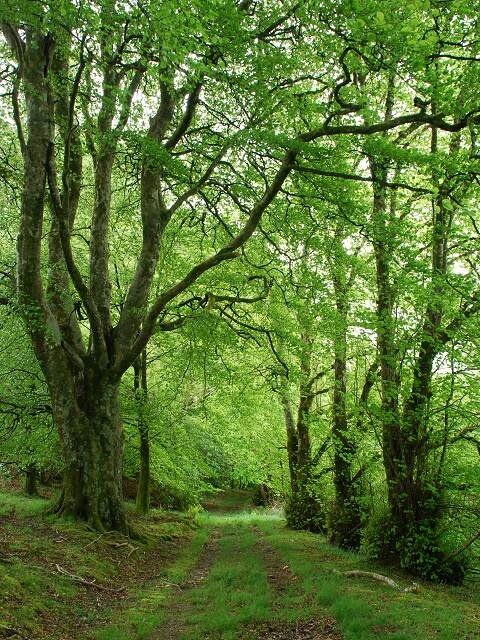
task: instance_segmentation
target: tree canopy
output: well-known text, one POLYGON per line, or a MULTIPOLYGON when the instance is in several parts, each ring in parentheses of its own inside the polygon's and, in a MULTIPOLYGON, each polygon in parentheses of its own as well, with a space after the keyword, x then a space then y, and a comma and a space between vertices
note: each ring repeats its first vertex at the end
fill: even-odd
POLYGON ((3 441, 0 474, 13 468, 26 473, 32 491, 37 477, 62 478, 56 513, 85 520, 100 531, 113 529, 132 534, 122 499, 127 478, 134 479, 138 510, 146 512, 151 498, 168 507, 185 508, 219 486, 255 486, 261 500, 275 496, 284 502, 289 526, 324 533, 336 544, 391 559, 427 578, 460 583, 474 556, 479 520, 478 335, 480 311, 479 252, 480 5, 476 0, 342 1, 199 0, 177 1, 6 0, 1 7, 0 260, 0 426, 3 441))

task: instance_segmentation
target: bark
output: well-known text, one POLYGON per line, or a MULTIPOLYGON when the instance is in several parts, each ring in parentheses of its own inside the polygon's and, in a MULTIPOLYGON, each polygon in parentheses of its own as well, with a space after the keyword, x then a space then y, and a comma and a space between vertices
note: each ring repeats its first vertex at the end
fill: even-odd
POLYGON ((287 438, 287 452, 289 468, 290 486, 293 495, 298 489, 297 475, 296 471, 297 467, 298 443, 298 438, 291 406, 286 390, 283 387, 280 392, 281 399, 284 415, 287 438))
POLYGON ((136 499, 136 508, 137 512, 143 515, 149 512, 150 500, 150 443, 148 423, 144 414, 144 404, 146 400, 147 392, 147 358, 145 349, 139 360, 134 365, 134 388, 138 405, 139 455, 140 463, 138 483, 136 499))
POLYGON ((285 389, 282 396, 287 433, 287 449, 289 462, 291 493, 286 509, 287 523, 291 528, 309 530, 313 532, 325 532, 325 522, 324 511, 312 484, 314 465, 312 458, 309 422, 311 418, 311 410, 315 396, 313 389, 314 380, 311 374, 311 360, 313 344, 313 340, 308 332, 304 331, 301 338, 302 348, 300 359, 301 378, 299 388, 299 399, 295 423, 285 389))
POLYGON ((393 553, 396 545, 401 543, 418 524, 417 517, 423 509, 419 488, 412 483, 413 473, 409 465, 414 463, 411 456, 415 455, 416 441, 406 439, 399 404, 400 385, 395 323, 393 309, 395 297, 390 270, 393 245, 385 184, 388 176, 388 164, 381 160, 370 159, 370 164, 373 183, 373 219, 375 236, 374 247, 376 265, 377 299, 376 313, 377 317, 377 340, 380 364, 381 392, 382 450, 387 484, 388 500, 390 511, 392 539, 387 543, 392 547, 389 552, 393 553))
POLYGON ((110 307, 111 285, 109 274, 109 242, 108 238, 111 201, 111 184, 114 154, 107 143, 106 148, 98 155, 95 167, 95 200, 92 221, 90 248, 90 291, 99 313, 105 333, 110 330, 110 307))
MULTIPOLYGON (((69 291, 59 289, 66 285, 65 266, 59 254, 60 216, 52 224, 49 238, 50 252, 49 301, 44 296, 40 262, 47 170, 53 163, 51 152, 54 137, 53 122, 53 103, 49 76, 53 55, 53 38, 35 31, 28 32, 25 46, 23 80, 27 109, 27 137, 24 170, 24 186, 18 247, 18 287, 19 301, 31 337, 34 350, 43 372, 50 392, 53 414, 60 433, 65 464, 63 496, 58 506, 59 513, 86 520, 99 529, 116 529, 127 532, 121 493, 122 444, 118 400, 118 379, 110 378, 105 371, 90 362, 87 366, 81 357, 83 348, 78 330, 65 302, 69 291)), ((73 210, 56 201, 54 211, 66 217, 73 210)))
POLYGON ((37 470, 34 464, 29 464, 25 471, 25 493, 30 496, 34 496, 38 495, 37 482, 37 470))
MULTIPOLYGON (((450 221, 443 203, 445 182, 442 186, 434 174, 433 179, 438 195, 432 202, 432 260, 429 301, 424 314, 420 344, 413 368, 413 380, 402 409, 399 408, 400 378, 393 313, 394 295, 390 271, 390 262, 394 247, 389 217, 395 218, 395 203, 393 195, 391 211, 387 209, 386 188, 389 163, 381 158, 370 158, 370 163, 374 194, 372 215, 375 237, 374 243, 377 283, 377 338, 381 372, 382 394, 382 447, 388 490, 390 516, 387 530, 383 532, 385 555, 399 555, 403 566, 428 578, 439 578, 453 583, 461 572, 458 567, 446 566, 444 554, 439 548, 438 532, 441 498, 441 486, 429 469, 428 416, 434 360, 443 344, 441 327, 444 300, 443 285, 447 269, 447 243, 450 221)), ((437 130, 432 126, 431 153, 437 151, 437 130)), ((450 150, 454 151, 459 139, 455 135, 450 150)))
POLYGON ((63 495, 57 510, 59 514, 85 520, 98 530, 117 530, 128 534, 128 527, 122 500, 122 449, 123 443, 118 399, 119 385, 117 381, 112 381, 104 374, 99 376, 96 372, 86 370, 83 379, 74 388, 74 395, 67 393, 57 393, 57 401, 54 406, 54 416, 62 432, 63 457, 65 461, 63 495))
MULTIPOLYGON (((414 364, 412 385, 405 401, 402 414, 402 441, 403 463, 397 474, 402 478, 402 494, 394 497, 392 506, 396 515, 399 530, 407 533, 419 524, 428 525, 433 534, 437 528, 440 511, 440 485, 429 471, 428 448, 428 411, 432 390, 432 381, 434 360, 443 344, 440 337, 444 303, 444 281, 447 271, 448 233, 451 221, 450 216, 444 205, 444 184, 440 185, 437 176, 432 179, 439 193, 432 203, 432 238, 430 294, 424 315, 421 338, 417 357, 414 364)), ((437 132, 433 127, 431 147, 432 154, 437 151, 437 132)), ((454 137, 450 146, 451 153, 458 149, 458 138, 454 137)))
POLYGON ((353 457, 356 449, 349 430, 346 401, 347 387, 347 318, 348 310, 347 293, 345 279, 338 276, 334 278, 337 313, 337 328, 334 346, 334 373, 333 416, 332 433, 334 445, 334 471, 335 505, 331 519, 330 532, 331 541, 344 548, 358 549, 360 542, 361 517, 357 493, 357 489, 352 472, 353 457))
POLYGON ((136 508, 137 512, 143 515, 148 513, 150 505, 150 449, 149 434, 147 425, 141 424, 139 426, 140 448, 140 465, 136 503, 136 508))
POLYGON ((402 463, 402 453, 400 419, 398 402, 399 388, 397 365, 397 351, 395 337, 395 323, 393 315, 394 294, 390 271, 392 248, 387 216, 387 198, 385 185, 388 169, 386 163, 372 159, 370 163, 373 182, 373 220, 375 237, 374 246, 376 269, 377 297, 376 309, 377 325, 377 339, 380 365, 381 383, 382 442, 383 457, 390 505, 394 505, 396 497, 401 491, 401 481, 398 474, 402 463))

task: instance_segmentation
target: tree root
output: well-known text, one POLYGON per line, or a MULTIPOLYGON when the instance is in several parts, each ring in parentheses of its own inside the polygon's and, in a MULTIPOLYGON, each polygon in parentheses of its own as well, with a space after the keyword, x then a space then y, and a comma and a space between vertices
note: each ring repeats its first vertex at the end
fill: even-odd
MULTIPOLYGON (((109 546, 117 548, 126 547, 130 550, 128 554, 127 557, 128 559, 134 552, 139 550, 139 547, 136 547, 128 541, 122 542, 118 542, 105 540, 105 544, 109 546)), ((101 534, 82 548, 84 550, 100 541, 104 537, 111 534, 124 537, 129 540, 128 536, 125 535, 113 530, 114 531, 107 531, 101 534)))
POLYGON ((94 581, 90 581, 71 573, 59 565, 57 564, 55 565, 57 572, 69 578, 73 581, 82 585, 113 593, 120 593, 125 591, 127 587, 114 588, 108 587, 100 584, 94 581))
POLYGON ((358 570, 345 571, 343 572, 334 569, 334 573, 348 577, 368 577, 381 582, 401 592, 405 593, 418 592, 419 588, 417 583, 413 582, 411 586, 404 589, 399 585, 392 579, 384 575, 373 572, 358 570))

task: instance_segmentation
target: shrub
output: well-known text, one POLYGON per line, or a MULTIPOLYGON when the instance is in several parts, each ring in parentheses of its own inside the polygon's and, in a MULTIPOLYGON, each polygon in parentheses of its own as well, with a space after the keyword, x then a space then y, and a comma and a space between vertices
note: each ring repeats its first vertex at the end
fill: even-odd
POLYGON ((306 530, 315 533, 326 533, 326 525, 325 508, 319 496, 308 486, 305 490, 294 492, 288 499, 285 506, 285 514, 288 526, 293 529, 298 530, 306 530))

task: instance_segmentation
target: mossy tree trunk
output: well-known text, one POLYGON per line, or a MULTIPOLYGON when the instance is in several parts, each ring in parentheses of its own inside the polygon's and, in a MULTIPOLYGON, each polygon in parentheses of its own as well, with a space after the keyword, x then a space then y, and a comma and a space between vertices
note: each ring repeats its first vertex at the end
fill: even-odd
POLYGON ((284 380, 280 393, 284 412, 287 436, 287 449, 289 464, 291 492, 287 503, 286 510, 287 523, 291 528, 308 530, 314 532, 325 532, 325 513, 314 486, 313 473, 320 456, 313 459, 310 432, 310 426, 312 406, 317 393, 314 389, 315 383, 322 375, 312 376, 312 366, 311 362, 313 343, 313 339, 309 331, 303 331, 301 338, 300 373, 299 396, 296 417, 294 417, 284 380))
POLYGON ((350 274, 346 260, 347 256, 342 244, 344 223, 338 222, 335 232, 331 271, 335 299, 336 313, 334 335, 334 381, 332 415, 332 437, 334 450, 333 475, 335 494, 334 506, 329 518, 329 536, 331 541, 343 548, 358 549, 360 542, 361 516, 357 486, 353 471, 353 461, 356 448, 349 424, 347 409, 347 333, 349 306, 348 296, 355 274, 352 266, 350 274))
MULTIPOLYGON (((413 365, 411 386, 405 395, 403 406, 399 406, 401 387, 399 352, 403 346, 398 344, 394 314, 395 293, 391 273, 391 263, 396 239, 393 223, 396 216, 395 193, 387 200, 387 185, 390 162, 382 158, 369 158, 373 185, 373 211, 372 215, 377 286, 377 336, 381 375, 382 441, 383 457, 387 483, 390 518, 383 533, 385 554, 400 558, 402 565, 412 571, 429 578, 439 578, 452 581, 458 580, 459 569, 444 566, 444 555, 439 547, 438 533, 439 519, 441 515, 442 469, 433 469, 430 457, 432 446, 429 434, 429 416, 434 360, 450 339, 464 314, 453 320, 446 329, 441 327, 445 301, 444 290, 447 271, 448 237, 455 205, 449 199, 452 192, 457 186, 455 177, 446 174, 441 182, 435 168, 433 179, 436 189, 432 204, 430 295, 424 312, 420 341, 413 365)), ((431 154, 437 153, 437 129, 432 125, 431 136, 431 154)), ((451 140, 450 151, 452 155, 459 149, 460 139, 456 133, 451 140)))
POLYGON ((38 495, 38 491, 37 482, 38 475, 37 470, 35 464, 31 463, 33 464, 29 464, 25 470, 25 493, 30 496, 34 496, 38 495))
POLYGON ((138 513, 144 515, 148 512, 150 505, 150 445, 149 428, 145 413, 145 403, 147 399, 148 388, 147 387, 147 354, 145 349, 134 365, 134 389, 136 397, 138 416, 139 446, 139 473, 136 500, 136 509, 138 513))
POLYGON ((77 402, 68 406, 57 407, 55 412, 61 431, 64 462, 64 478, 62 498, 57 507, 58 514, 87 521, 94 528, 100 530, 118 530, 126 534, 129 530, 127 524, 122 495, 122 463, 123 445, 118 394, 118 382, 113 383, 106 378, 90 375, 77 389, 77 402))
MULTIPOLYGON (((3 33, 18 64, 19 83, 25 103, 25 122, 14 112, 24 165, 24 175, 18 243, 18 300, 36 356, 48 385, 53 414, 61 437, 64 460, 64 488, 57 512, 85 520, 98 529, 128 530, 122 499, 122 433, 117 392, 123 374, 140 356, 154 330, 175 330, 186 318, 171 322, 158 321, 169 303, 190 288, 204 272, 238 256, 238 251, 255 231, 263 213, 280 190, 292 169, 293 152, 287 153, 271 183, 255 205, 242 228, 224 246, 190 268, 178 280, 151 300, 152 286, 159 260, 162 235, 178 205, 167 207, 162 195, 162 168, 146 153, 142 160, 140 191, 142 245, 121 307, 117 326, 112 327, 109 241, 112 173, 119 139, 129 119, 133 96, 140 86, 146 68, 143 62, 126 79, 123 60, 112 54, 117 49, 121 52, 126 25, 112 21, 113 3, 104 2, 99 13, 99 73, 102 89, 94 130, 84 134, 92 160, 95 189, 90 228, 88 278, 82 272, 71 239, 82 187, 82 144, 78 119, 79 88, 87 65, 83 43, 73 45, 63 24, 57 34, 49 31, 40 14, 28 25, 3 24, 3 33), (47 200, 51 207, 50 229, 45 235, 45 211, 47 200), (43 238, 49 238, 46 252, 43 238), (56 170, 60 159, 61 177, 56 170), (71 65, 76 54, 78 65, 71 65)), ((162 145, 168 154, 180 141, 192 121, 202 83, 195 86, 185 108, 168 83, 162 81, 157 111, 150 120, 145 136, 155 145, 162 145)), ((142 426, 143 496, 148 490, 148 436, 142 426)), ((191 197, 192 186, 186 184, 183 198, 191 197)), ((209 171, 213 173, 218 159, 213 161, 209 171)))

